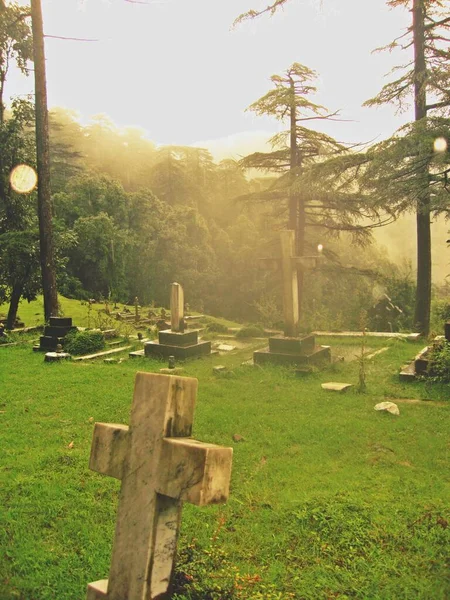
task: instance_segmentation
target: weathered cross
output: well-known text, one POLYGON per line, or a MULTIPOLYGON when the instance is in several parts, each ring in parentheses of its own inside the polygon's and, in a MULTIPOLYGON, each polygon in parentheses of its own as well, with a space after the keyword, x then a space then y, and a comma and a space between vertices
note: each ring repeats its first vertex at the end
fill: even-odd
POLYGON ((90 469, 122 480, 109 579, 88 584, 87 600, 152 600, 165 598, 169 589, 176 550, 183 501, 201 505, 222 502, 228 498, 231 471, 232 449, 204 443, 190 439, 197 388, 197 379, 139 372, 136 376, 130 426, 100 423, 95 424, 90 461, 90 469))
POLYGON ((281 268, 283 285, 284 335, 288 337, 296 337, 298 334, 299 312, 297 270, 299 267, 305 270, 316 267, 320 258, 319 256, 295 256, 295 231, 291 230, 284 230, 280 232, 281 252, 281 258, 267 258, 261 259, 267 267, 278 270, 281 268))
POLYGON ((178 332, 184 332, 184 294, 183 289, 181 285, 177 283, 172 283, 171 286, 170 311, 171 311, 171 331, 178 332))

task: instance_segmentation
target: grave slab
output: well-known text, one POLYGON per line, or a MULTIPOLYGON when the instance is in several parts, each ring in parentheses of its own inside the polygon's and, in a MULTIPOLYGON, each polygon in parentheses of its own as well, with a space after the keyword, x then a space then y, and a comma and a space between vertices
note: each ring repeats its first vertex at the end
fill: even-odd
POLYGON ((350 388, 353 387, 353 384, 344 383, 332 382, 328 382, 326 383, 322 383, 321 385, 322 389, 330 391, 340 392, 341 393, 346 391, 350 388))

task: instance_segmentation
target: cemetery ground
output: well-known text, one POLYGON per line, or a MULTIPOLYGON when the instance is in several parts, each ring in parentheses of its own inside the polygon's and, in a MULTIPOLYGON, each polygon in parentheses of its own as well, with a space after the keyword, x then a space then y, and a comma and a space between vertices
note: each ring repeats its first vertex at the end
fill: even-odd
MULTIPOLYGON (((359 363, 352 359, 361 352, 361 339, 318 338, 318 343, 332 346, 334 355, 346 355, 346 361, 335 363, 318 372, 296 376, 292 370, 276 366, 252 367, 241 364, 253 354, 249 348, 186 362, 183 374, 200 380, 192 435, 197 439, 234 448, 230 498, 226 505, 200 508, 184 505, 174 600, 264 600, 353 598, 368 599, 446 599, 450 597, 450 488, 449 385, 399 381, 399 368, 415 356, 425 343, 370 338, 365 341, 372 351, 389 348, 366 361, 366 393, 357 393, 359 363), (343 394, 321 390, 321 383, 330 381, 354 383, 354 387, 343 394), (400 416, 374 411, 374 404, 387 400, 398 403, 400 416), (218 363, 228 367, 223 373, 212 373, 218 363)), ((163 363, 147 358, 128 359, 120 364, 59 362, 45 364, 41 353, 32 353, 30 343, 0 349, 0 600, 75 600, 84 598, 87 583, 108 575, 117 509, 119 481, 90 472, 88 465, 94 421, 128 423, 136 371, 158 372, 163 363)), ((82 317, 69 312, 78 326, 82 317)), ((21 314, 27 325, 35 324, 21 314)))

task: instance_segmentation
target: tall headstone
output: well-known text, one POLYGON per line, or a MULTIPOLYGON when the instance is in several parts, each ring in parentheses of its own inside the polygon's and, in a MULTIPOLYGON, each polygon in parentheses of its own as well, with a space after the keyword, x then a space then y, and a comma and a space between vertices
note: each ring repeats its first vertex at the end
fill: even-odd
POLYGON ((179 332, 185 329, 182 325, 184 320, 184 294, 182 286, 178 283, 174 282, 171 286, 171 298, 170 302, 171 318, 171 331, 175 332, 179 332))
POLYGON ((280 234, 281 255, 279 259, 262 259, 269 268, 281 269, 283 296, 284 331, 284 336, 274 336, 269 339, 269 347, 258 351, 254 351, 254 362, 258 364, 271 363, 284 364, 307 365, 330 360, 330 351, 329 347, 316 346, 314 335, 298 336, 299 313, 297 271, 299 267, 305 270, 314 268, 319 261, 319 256, 303 256, 299 257, 295 255, 295 232, 291 230, 283 230, 280 234))
POLYGON ((208 355, 211 353, 211 343, 207 341, 199 341, 198 336, 198 330, 191 330, 185 331, 184 312, 184 294, 182 286, 178 283, 171 283, 170 305, 171 313, 171 329, 158 331, 158 340, 147 342, 144 346, 145 356, 160 357, 165 358, 172 356, 181 360, 193 357, 208 355))
POLYGON ((113 424, 95 423, 90 460, 90 469, 121 480, 118 512, 109 578, 88 584, 87 600, 152 600, 165 598, 169 590, 176 551, 183 502, 189 502, 200 506, 227 501, 231 471, 232 449, 205 443, 190 439, 197 388, 197 379, 138 372, 136 376, 133 402, 129 427, 113 424))

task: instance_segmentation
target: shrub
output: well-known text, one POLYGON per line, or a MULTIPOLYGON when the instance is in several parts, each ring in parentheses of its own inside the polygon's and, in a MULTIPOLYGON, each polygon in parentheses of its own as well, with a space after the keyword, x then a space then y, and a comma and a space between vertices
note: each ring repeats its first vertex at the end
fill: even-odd
POLYGON ((207 328, 208 332, 221 333, 228 333, 228 327, 220 322, 214 321, 215 322, 210 322, 207 326, 207 328))
POLYGON ((75 331, 71 332, 65 337, 64 350, 70 354, 79 355, 89 354, 102 349, 105 347, 105 341, 103 333, 99 331, 75 331))
POLYGON ((260 326, 254 325, 250 325, 242 328, 236 333, 236 337, 239 338, 243 338, 260 337, 264 334, 264 330, 260 326))
POLYGON ((450 342, 444 341, 434 346, 430 351, 428 367, 428 373, 434 381, 446 382, 450 382, 450 342))

